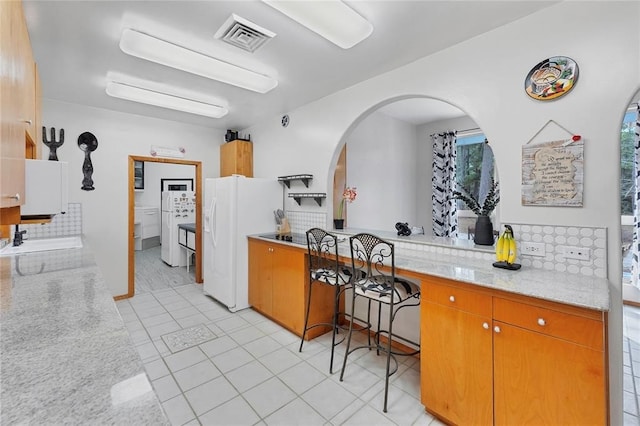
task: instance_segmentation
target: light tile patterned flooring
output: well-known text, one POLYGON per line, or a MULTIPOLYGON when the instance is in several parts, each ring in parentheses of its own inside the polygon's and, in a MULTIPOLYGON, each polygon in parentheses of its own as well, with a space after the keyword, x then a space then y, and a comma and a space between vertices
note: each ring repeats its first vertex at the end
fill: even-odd
MULTIPOLYGON (((140 294, 116 303, 169 420, 175 425, 251 425, 255 424, 282 425, 288 424, 319 425, 363 424, 434 425, 442 424, 425 413, 419 399, 419 362, 412 358, 406 359, 391 380, 389 412, 382 414, 384 365, 376 356, 363 350, 351 355, 343 383, 338 378, 344 346, 337 347, 334 375, 328 373, 330 334, 305 343, 302 354, 298 352, 299 338, 251 309, 233 313, 203 294, 201 285, 193 284, 173 286, 140 294), (212 339, 172 354, 161 337, 202 324, 213 333, 212 339)), ((640 426, 640 307, 624 306, 624 415, 624 426, 640 426)))
POLYGON ((397 373, 391 377, 388 414, 382 412, 384 385, 384 356, 376 357, 374 351, 359 350, 350 356, 343 383, 338 380, 344 346, 337 346, 334 374, 329 375, 330 333, 305 343, 302 353, 298 352, 299 338, 251 309, 233 313, 203 294, 201 285, 191 284, 149 292, 116 303, 169 421, 175 425, 293 425, 354 425, 359 424, 382 425, 438 425, 442 424, 426 413, 419 400, 419 361, 415 358, 399 358, 401 364, 397 373), (215 335, 209 341, 172 353, 161 336, 203 324, 215 335))

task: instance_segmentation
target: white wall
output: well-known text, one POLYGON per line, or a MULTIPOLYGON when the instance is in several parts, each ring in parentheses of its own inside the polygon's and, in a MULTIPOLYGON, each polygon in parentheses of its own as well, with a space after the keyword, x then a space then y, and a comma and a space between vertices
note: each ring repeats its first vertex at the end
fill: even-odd
MULTIPOLYGON (((128 159, 128 155, 150 156, 150 145, 166 147, 185 147, 185 159, 202 161, 203 178, 219 176, 219 146, 223 138, 224 131, 128 114, 51 100, 43 99, 43 126, 65 129, 65 143, 57 150, 60 161, 69 161, 69 202, 82 202, 84 235, 93 252, 113 296, 127 294, 128 276, 128 159), (94 191, 81 191, 83 154, 77 146, 77 136, 86 131, 93 133, 98 141, 98 149, 92 153, 94 191)), ((48 158, 48 148, 42 144, 43 157, 48 158)))
POLYGON ((347 186, 356 187, 358 195, 355 201, 347 206, 349 227, 379 230, 395 231, 395 222, 409 222, 411 226, 423 225, 416 222, 416 185, 417 151, 416 126, 393 118, 377 111, 362 121, 346 140, 347 152, 347 186))
POLYGON ((145 178, 144 183, 145 188, 141 191, 136 191, 135 196, 136 205, 156 207, 160 209, 161 203, 161 179, 172 178, 181 179, 179 178, 193 179, 193 187, 195 191, 195 166, 190 165, 174 164, 151 162, 144 162, 144 174, 145 178))
MULTIPOLYGON (((288 113, 291 121, 287 128, 280 127, 280 116, 247 129, 256 142, 254 156, 272 161, 262 161, 255 166, 259 174, 276 176, 282 172, 295 172, 301 168, 315 176, 310 191, 325 192, 332 187, 333 172, 341 144, 364 116, 381 105, 401 98, 423 96, 444 100, 462 109, 480 126, 492 144, 501 182, 500 217, 505 222, 531 223, 605 227, 609 229, 607 246, 611 302, 609 317, 609 341, 612 424, 622 424, 622 321, 620 223, 618 191, 619 185, 619 132, 623 115, 633 95, 640 88, 640 49, 638 37, 639 2, 592 2, 570 1, 561 3, 388 73, 365 81, 288 113), (521 148, 550 118, 583 137, 585 142, 584 185, 584 207, 578 208, 521 206, 521 148), (531 99, 524 93, 524 80, 530 69, 543 59, 558 54, 570 56, 580 66, 580 75, 576 86, 569 94, 556 100, 543 102, 531 99), (275 160, 285 152, 288 160, 286 164, 275 160)), ((567 137, 564 132, 551 126, 541 137, 567 137)), ((332 212, 330 197, 325 211, 332 212)))

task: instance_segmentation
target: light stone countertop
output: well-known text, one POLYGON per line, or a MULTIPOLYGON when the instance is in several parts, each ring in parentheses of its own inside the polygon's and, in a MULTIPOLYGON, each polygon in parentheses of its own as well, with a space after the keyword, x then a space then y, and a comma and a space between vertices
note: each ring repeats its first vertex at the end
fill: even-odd
MULTIPOLYGON (((450 239, 421 235, 405 237, 398 237, 395 233, 387 232, 367 231, 386 239, 435 246, 466 251, 468 256, 455 256, 451 254, 408 249, 396 250, 396 268, 419 273, 453 280, 512 293, 600 311, 608 311, 610 306, 609 283, 607 279, 564 272, 551 271, 523 266, 520 270, 514 271, 492 267, 493 260, 489 261, 481 258, 483 254, 495 252, 493 248, 474 245, 472 241, 463 240, 455 241, 450 239)), ((339 256, 350 257, 348 239, 339 242, 339 256)), ((307 249, 303 245, 262 237, 265 233, 251 236, 273 242, 307 249)), ((344 229, 330 232, 346 237, 365 230, 344 229)))
POLYGON ((0 397, 1 411, 0 424, 113 424, 132 425, 149 424, 160 425, 169 424, 151 387, 142 364, 90 250, 83 240, 84 248, 49 251, 1 258, 2 273, 0 277, 0 397))

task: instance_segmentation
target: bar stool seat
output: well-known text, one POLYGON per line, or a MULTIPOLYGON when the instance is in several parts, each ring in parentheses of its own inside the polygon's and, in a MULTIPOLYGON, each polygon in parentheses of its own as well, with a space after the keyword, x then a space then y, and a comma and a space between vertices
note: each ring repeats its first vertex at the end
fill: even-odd
MULTIPOLYGON (((338 256, 338 243, 337 236, 319 228, 311 228, 306 232, 308 249, 309 271, 309 287, 305 317, 305 322, 299 349, 301 353, 307 331, 316 327, 332 327, 332 342, 329 374, 333 374, 333 364, 335 347, 344 341, 346 335, 336 342, 336 336, 342 328, 345 332, 349 327, 340 325, 340 317, 350 317, 348 313, 340 311, 341 296, 351 285, 353 269, 341 263, 338 256), (313 288, 317 285, 329 285, 335 289, 332 319, 331 323, 322 322, 309 325, 309 316, 312 306, 312 299, 313 288)), ((370 322, 368 317, 364 326, 358 325, 359 329, 370 329, 370 322)), ((358 277, 363 276, 359 272, 358 277)))
POLYGON ((378 319, 377 330, 374 335, 374 343, 352 347, 353 320, 350 326, 340 379, 343 381, 349 355, 360 348, 375 349, 379 356, 381 351, 386 354, 386 363, 384 405, 383 412, 387 412, 389 384, 389 377, 397 371, 398 363, 395 356, 411 356, 419 353, 420 344, 398 335, 393 332, 393 322, 398 312, 406 307, 419 306, 420 302, 420 284, 410 278, 397 276, 395 270, 395 245, 372 234, 362 233, 350 237, 350 244, 352 263, 352 270, 361 272, 351 281, 352 289, 351 317, 355 315, 356 299, 365 297, 369 302, 369 311, 371 301, 378 303, 378 319), (392 340, 399 340, 412 345, 419 349, 406 351, 392 347, 392 340), (389 311, 388 323, 382 329, 381 318, 381 313, 383 305, 387 307, 389 311), (387 341, 382 343, 380 338, 384 334, 387 341), (391 360, 395 363, 391 369, 391 360))

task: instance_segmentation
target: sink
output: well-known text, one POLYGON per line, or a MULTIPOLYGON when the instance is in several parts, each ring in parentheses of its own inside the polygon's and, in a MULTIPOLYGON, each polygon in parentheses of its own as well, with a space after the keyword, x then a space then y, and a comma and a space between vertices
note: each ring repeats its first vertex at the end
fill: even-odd
POLYGON ((8 256, 27 253, 45 251, 78 248, 82 248, 82 240, 80 236, 75 236, 71 237, 56 238, 44 239, 26 240, 19 246, 13 246, 10 244, 0 250, 0 256, 8 256))

